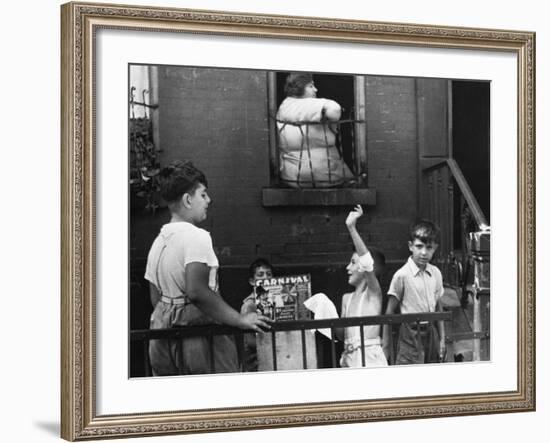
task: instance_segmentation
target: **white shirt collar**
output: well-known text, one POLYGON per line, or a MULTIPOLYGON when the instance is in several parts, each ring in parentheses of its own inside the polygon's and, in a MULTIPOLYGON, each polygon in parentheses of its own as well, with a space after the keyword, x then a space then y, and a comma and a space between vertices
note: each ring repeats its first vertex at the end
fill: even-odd
MULTIPOLYGON (((417 276, 422 271, 416 264, 413 260, 412 257, 409 257, 407 263, 413 275, 413 276, 417 276)), ((431 276, 432 274, 432 269, 431 271, 432 264, 428 263, 425 268, 424 272, 431 276)))

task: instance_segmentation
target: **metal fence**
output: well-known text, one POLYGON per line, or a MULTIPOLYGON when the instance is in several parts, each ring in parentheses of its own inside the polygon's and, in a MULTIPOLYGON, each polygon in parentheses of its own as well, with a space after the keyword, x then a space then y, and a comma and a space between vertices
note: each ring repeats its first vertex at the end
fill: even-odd
MULTIPOLYGON (((363 367, 365 363, 364 345, 365 341, 363 326, 380 325, 399 325, 404 322, 419 325, 426 322, 450 321, 452 317, 452 312, 429 313, 400 314, 315 320, 302 320, 278 322, 273 323, 271 329, 263 334, 271 334, 272 346, 272 362, 273 370, 277 371, 277 354, 276 350, 277 332, 290 331, 299 331, 301 338, 301 349, 303 369, 315 369, 307 367, 308 353, 316 351, 307 348, 306 341, 306 330, 330 329, 332 338, 331 343, 331 360, 333 369, 337 367, 337 356, 334 330, 337 328, 360 327, 360 345, 363 367)), ((199 326, 185 326, 166 329, 156 329, 134 330, 130 332, 130 341, 135 342, 143 342, 143 356, 145 364, 145 376, 151 376, 151 369, 149 359, 149 340, 173 340, 179 348, 184 345, 183 339, 191 337, 208 337, 210 349, 210 365, 211 373, 216 373, 213 348, 214 348, 213 337, 217 335, 225 335, 234 336, 237 344, 239 366, 242 370, 243 362, 244 334, 255 333, 224 325, 201 325, 199 326)))

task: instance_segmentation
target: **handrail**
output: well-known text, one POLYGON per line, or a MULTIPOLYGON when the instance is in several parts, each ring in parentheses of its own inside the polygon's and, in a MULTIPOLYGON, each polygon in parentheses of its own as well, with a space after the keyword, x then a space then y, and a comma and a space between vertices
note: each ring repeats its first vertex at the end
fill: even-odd
POLYGON ((469 186, 457 162, 453 159, 447 159, 447 163, 451 172, 457 183, 466 201, 479 228, 483 230, 489 226, 481 208, 469 186))
MULTIPOLYGON (((446 321, 452 320, 452 312, 435 312, 430 313, 396 314, 372 316, 339 318, 318 320, 301 320, 276 322, 272 323, 270 332, 274 332, 331 328, 376 325, 425 322, 446 321)), ((230 326, 215 324, 208 325, 185 326, 162 329, 152 329, 134 330, 130 331, 130 337, 131 341, 138 341, 156 339, 171 339, 194 336, 217 335, 227 335, 250 332, 255 332, 250 330, 244 330, 230 326)))
MULTIPOLYGON (((369 325, 412 323, 443 321, 452 321, 452 312, 437 312, 431 313, 399 314, 315 320, 282 321, 273 323, 271 330, 264 333, 271 336, 272 362, 272 369, 278 371, 276 346, 277 332, 290 331, 301 332, 302 358, 303 369, 308 369, 308 362, 305 330, 330 328, 333 339, 330 342, 330 355, 333 368, 337 367, 335 338, 334 333, 336 328, 347 327, 360 327, 361 347, 361 356, 362 366, 365 366, 365 348, 363 344, 365 340, 365 334, 362 326, 369 325)), ((243 360, 244 335, 256 332, 251 330, 245 330, 218 324, 186 326, 164 329, 150 329, 130 331, 130 339, 133 343, 142 342, 145 367, 145 376, 151 376, 151 369, 149 357, 149 343, 154 340, 175 340, 180 353, 183 345, 183 338, 202 336, 208 339, 210 354, 210 369, 212 373, 216 373, 214 354, 214 336, 219 335, 234 336, 237 343, 237 351, 240 369, 244 371, 243 360)), ((393 346, 390 351, 393 360, 393 346)))
POLYGON ((470 209, 475 221, 480 229, 483 230, 487 229, 489 225, 485 216, 479 204, 465 178, 456 160, 449 158, 444 161, 439 162, 424 169, 425 171, 439 169, 444 165, 448 166, 451 173, 457 183, 464 198, 470 209))

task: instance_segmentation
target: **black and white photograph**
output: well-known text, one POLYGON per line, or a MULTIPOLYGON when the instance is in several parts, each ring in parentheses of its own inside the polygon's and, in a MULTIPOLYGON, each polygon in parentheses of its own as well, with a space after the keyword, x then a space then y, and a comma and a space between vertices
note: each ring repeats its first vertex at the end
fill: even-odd
POLYGON ((384 367, 406 365, 487 363, 491 361, 491 148, 491 82, 483 79, 413 77, 351 73, 284 71, 130 63, 128 67, 128 110, 129 378, 207 374, 313 370, 384 367))

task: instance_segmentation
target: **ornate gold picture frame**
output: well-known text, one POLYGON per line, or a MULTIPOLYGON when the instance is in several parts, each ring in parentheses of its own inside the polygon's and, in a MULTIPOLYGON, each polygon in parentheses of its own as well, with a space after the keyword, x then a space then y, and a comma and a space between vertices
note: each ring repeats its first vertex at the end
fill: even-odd
POLYGON ((206 432, 418 418, 529 411, 535 410, 535 36, 532 32, 466 28, 329 19, 97 4, 75 2, 62 5, 62 119, 62 306, 61 435, 71 441, 99 438, 206 432), (516 389, 419 396, 398 396, 390 398, 352 399, 348 398, 278 404, 260 401, 257 405, 191 408, 183 410, 170 409, 146 412, 98 413, 97 350, 101 343, 97 342, 96 258, 98 249, 115 246, 101 243, 96 231, 96 216, 101 204, 96 197, 96 188, 103 172, 97 170, 97 136, 96 115, 101 112, 96 101, 97 77, 97 34, 101 29, 124 33, 161 33, 165 35, 218 36, 224 38, 258 38, 267 42, 271 39, 337 44, 378 45, 382 48, 420 48, 432 50, 469 50, 500 54, 513 54, 517 61, 517 320, 516 389))

